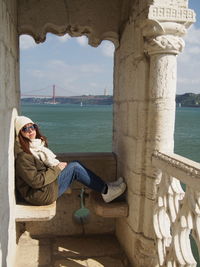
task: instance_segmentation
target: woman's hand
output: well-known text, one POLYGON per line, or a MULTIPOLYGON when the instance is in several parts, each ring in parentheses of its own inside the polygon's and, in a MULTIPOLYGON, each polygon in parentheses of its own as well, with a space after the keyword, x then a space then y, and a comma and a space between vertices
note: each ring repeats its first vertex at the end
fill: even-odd
POLYGON ((67 166, 67 162, 60 162, 57 166, 59 167, 61 171, 67 166))

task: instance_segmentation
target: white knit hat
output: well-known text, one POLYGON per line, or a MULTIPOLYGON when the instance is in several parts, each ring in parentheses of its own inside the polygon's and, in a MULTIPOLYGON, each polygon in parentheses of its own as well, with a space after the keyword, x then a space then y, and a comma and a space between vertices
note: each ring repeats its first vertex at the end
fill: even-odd
POLYGON ((29 117, 21 116, 17 116, 15 120, 15 129, 17 137, 19 133, 19 132, 22 128, 23 126, 29 123, 35 124, 34 123, 31 119, 27 118, 29 117))

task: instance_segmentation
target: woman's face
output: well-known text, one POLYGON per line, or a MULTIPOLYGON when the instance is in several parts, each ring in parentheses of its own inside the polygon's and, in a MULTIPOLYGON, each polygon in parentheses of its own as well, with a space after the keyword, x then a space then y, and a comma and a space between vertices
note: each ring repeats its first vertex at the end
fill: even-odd
POLYGON ((22 135, 27 138, 31 139, 35 139, 36 137, 36 125, 31 123, 27 123, 29 124, 24 125, 22 129, 21 130, 22 135))

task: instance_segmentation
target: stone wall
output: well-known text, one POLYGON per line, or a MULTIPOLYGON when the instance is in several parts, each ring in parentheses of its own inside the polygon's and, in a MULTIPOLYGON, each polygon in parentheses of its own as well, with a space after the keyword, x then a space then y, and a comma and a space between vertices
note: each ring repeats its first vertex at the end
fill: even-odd
POLYGON ((194 16, 193 11, 187 9, 187 2, 183 0, 181 1, 134 1, 132 7, 132 12, 120 38, 120 45, 115 54, 114 89, 114 135, 113 150, 116 154, 118 159, 118 176, 124 176, 128 186, 127 195, 127 199, 129 206, 129 214, 128 218, 117 220, 117 235, 129 258, 134 266, 156 266, 158 261, 155 247, 153 221, 154 206, 157 192, 156 184, 158 177, 155 169, 152 165, 152 155, 153 151, 158 150, 169 152, 173 152, 173 141, 175 114, 176 72, 176 55, 183 50, 184 42, 180 37, 186 33, 186 29, 184 25, 184 21, 188 20, 188 27, 194 20, 194 16), (173 14, 177 14, 175 18, 173 14))
POLYGON ((17 22, 16 0, 0 0, 0 138, 0 167, 1 165, 0 172, 0 266, 13 266, 12 260, 14 260, 15 246, 15 232, 14 209, 15 205, 14 190, 14 155, 13 151, 14 133, 13 120, 15 116, 19 97, 19 87, 18 64, 19 60, 18 55, 17 22))
POLYGON ((115 65, 114 116, 114 138, 113 151, 117 154, 118 162, 118 174, 125 178, 128 186, 127 195, 127 199, 129 206, 129 215, 127 219, 119 219, 117 225, 117 235, 125 250, 130 260, 137 266, 146 266, 148 260, 150 266, 155 266, 155 252, 153 246, 153 226, 152 222, 144 227, 144 220, 149 217, 147 221, 151 220, 153 204, 152 196, 145 196, 146 184, 153 184, 152 179, 144 175, 146 142, 147 136, 148 104, 148 88, 149 66, 149 59, 145 56, 143 38, 141 30, 136 26, 134 21, 127 23, 120 42, 120 46, 115 55, 115 65), (148 250, 150 258, 145 255, 148 250), (145 209, 145 201, 148 206, 145 209))

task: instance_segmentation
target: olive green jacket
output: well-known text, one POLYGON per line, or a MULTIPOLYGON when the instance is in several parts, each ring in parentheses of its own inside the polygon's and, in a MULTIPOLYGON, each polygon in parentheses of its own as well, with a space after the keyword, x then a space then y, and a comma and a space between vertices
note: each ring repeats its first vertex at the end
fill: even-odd
POLYGON ((34 156, 23 151, 18 142, 15 142, 15 171, 16 187, 22 198, 28 202, 34 205, 47 205, 53 203, 57 199, 58 193, 58 189, 57 178, 60 172, 61 172, 60 168, 56 166, 52 167, 48 167, 41 161, 34 157, 34 156))

